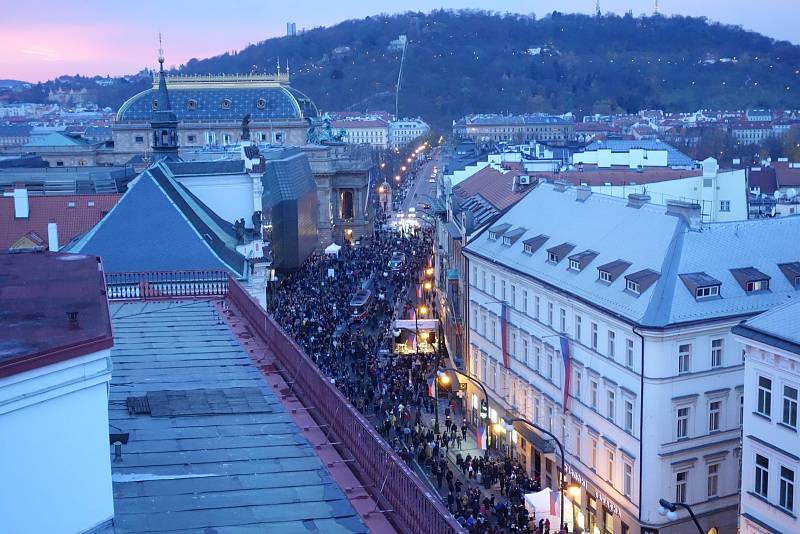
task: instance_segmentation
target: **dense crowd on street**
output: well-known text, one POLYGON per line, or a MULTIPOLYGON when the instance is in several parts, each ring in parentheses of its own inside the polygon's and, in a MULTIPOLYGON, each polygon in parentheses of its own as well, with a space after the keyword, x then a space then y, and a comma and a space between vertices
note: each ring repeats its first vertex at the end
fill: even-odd
MULTIPOLYGON (((458 400, 453 394, 440 415, 438 433, 431 422, 431 414, 439 408, 430 394, 429 383, 441 363, 438 355, 391 356, 390 349, 393 321, 397 317, 406 318, 419 304, 416 288, 419 278, 431 259, 433 238, 430 228, 419 228, 410 232, 402 232, 383 226, 357 247, 344 247, 335 255, 314 255, 296 272, 282 279, 267 305, 276 320, 304 349, 320 369, 360 411, 369 418, 404 461, 428 477, 436 486, 453 515, 471 534, 518 533, 555 533, 550 524, 529 514, 524 505, 524 493, 538 489, 538 481, 530 479, 519 465, 507 459, 457 454, 454 462, 447 453, 460 449, 468 434, 466 420, 457 417, 458 400), (373 296, 369 311, 363 320, 353 320, 350 299, 361 288, 369 288, 373 296), (393 252, 404 252, 405 260, 398 270, 389 270, 388 264, 393 252), (493 493, 499 483, 499 498, 493 493)), ((437 315, 435 303, 429 302, 433 316, 437 315)))

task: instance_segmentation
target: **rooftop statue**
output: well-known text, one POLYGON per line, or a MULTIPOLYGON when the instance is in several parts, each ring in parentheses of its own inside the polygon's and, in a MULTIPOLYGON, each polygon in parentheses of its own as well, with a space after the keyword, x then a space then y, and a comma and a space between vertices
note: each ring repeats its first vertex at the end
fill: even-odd
POLYGON ((342 142, 347 135, 346 130, 340 129, 335 133, 331 126, 331 119, 326 112, 321 120, 308 117, 306 119, 309 125, 306 142, 309 144, 325 144, 333 142, 342 142))
POLYGON ((246 140, 250 140, 250 130, 251 114, 247 113, 243 118, 241 124, 241 140, 245 141, 246 140))

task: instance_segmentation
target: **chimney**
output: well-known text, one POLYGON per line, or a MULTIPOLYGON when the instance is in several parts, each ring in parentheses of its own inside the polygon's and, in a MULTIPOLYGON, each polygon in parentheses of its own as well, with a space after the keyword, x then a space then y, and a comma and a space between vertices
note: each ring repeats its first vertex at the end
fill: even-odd
POLYGON ((518 176, 514 176, 512 180, 512 185, 511 189, 512 193, 516 192, 518 189, 518 182, 519 178, 518 176))
POLYGON ((15 186, 13 194, 14 198, 15 218, 29 218, 29 206, 27 189, 22 186, 15 186))
POLYGON ((632 193, 628 195, 628 202, 627 206, 630 207, 637 208, 637 209, 650 202, 651 198, 648 194, 644 193, 632 193))
POLYGON ((592 193, 591 187, 585 184, 582 184, 576 187, 576 200, 582 202, 586 201, 592 193))
POLYGON ((50 219, 48 223, 48 250, 51 252, 56 252, 59 250, 58 237, 58 233, 57 224, 54 219, 50 219))
POLYGON ((701 207, 699 203, 676 200, 667 200, 667 214, 677 216, 683 218, 687 225, 692 230, 699 230, 702 222, 702 218, 701 207))
POLYGON ((553 185, 554 191, 561 192, 567 191, 566 190, 568 184, 564 181, 560 180, 555 180, 554 182, 553 180, 553 185))

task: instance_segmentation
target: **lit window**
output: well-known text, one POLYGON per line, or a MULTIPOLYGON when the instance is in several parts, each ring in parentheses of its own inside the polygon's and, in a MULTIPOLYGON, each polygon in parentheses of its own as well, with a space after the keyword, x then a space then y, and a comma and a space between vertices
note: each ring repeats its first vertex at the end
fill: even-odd
POLYGON ((765 291, 769 289, 769 280, 758 280, 756 281, 751 281, 747 282, 746 286, 746 290, 748 293, 753 292, 761 291, 765 291))

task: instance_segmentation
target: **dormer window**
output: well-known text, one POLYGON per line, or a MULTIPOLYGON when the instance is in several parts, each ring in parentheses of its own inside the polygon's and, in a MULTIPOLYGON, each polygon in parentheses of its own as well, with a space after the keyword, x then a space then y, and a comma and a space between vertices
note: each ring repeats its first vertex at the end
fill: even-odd
POLYGON ((497 239, 497 234, 493 231, 489 231, 489 240, 496 241, 497 239))
POLYGON ((599 279, 604 282, 609 283, 613 282, 612 281, 611 275, 608 271, 600 270, 599 270, 599 279))
POLYGON ((607 284, 611 284, 623 273, 630 267, 631 263, 620 259, 619 259, 598 267, 598 281, 607 284))
POLYGON ((154 111, 158 110, 158 100, 154 99, 151 106, 152 110, 154 111))
POLYGON ((493 241, 497 240, 499 236, 502 236, 511 226, 511 224, 504 223, 489 229, 489 239, 493 241))
POLYGON ((503 236, 502 241, 503 245, 509 246, 512 244, 511 239, 507 236, 503 236))
POLYGON ((569 257, 570 262, 569 265, 569 269, 575 271, 579 272, 589 265, 594 258, 599 254, 591 250, 585 250, 569 257))
POLYGON ((788 263, 778 264, 778 266, 794 289, 800 289, 800 262, 792 262, 788 263))
POLYGON ((684 284, 696 300, 712 299, 720 296, 720 291, 721 283, 720 281, 704 272, 696 272, 679 275, 684 284))
POLYGON ((764 273, 752 267, 731 269, 730 272, 742 288, 747 293, 754 293, 769 290, 770 277, 764 273))
POLYGON ((527 231, 523 228, 517 228, 505 233, 502 237, 502 244, 505 246, 511 246, 527 231))
POLYGON ((552 253, 554 252, 549 252, 548 255, 548 261, 555 264, 556 263, 558 263, 559 259, 557 255, 558 254, 552 253))
POLYGON ((644 269, 626 276, 626 289, 628 292, 638 296, 646 291, 657 281, 661 274, 651 269, 644 269))
POLYGON ((523 243, 523 251, 527 254, 532 254, 536 252, 550 237, 540 234, 538 236, 524 240, 523 243))
POLYGON ((640 284, 637 283, 632 280, 627 280, 626 287, 627 290, 632 292, 638 295, 641 293, 640 288, 640 284))
POLYGON ((576 271, 580 271, 581 269, 580 262, 576 260, 572 259, 570 261, 570 269, 576 271))
POLYGON ((574 249, 575 245, 570 243, 563 243, 547 250, 548 254, 548 262, 555 264, 559 263, 566 255, 574 249))

